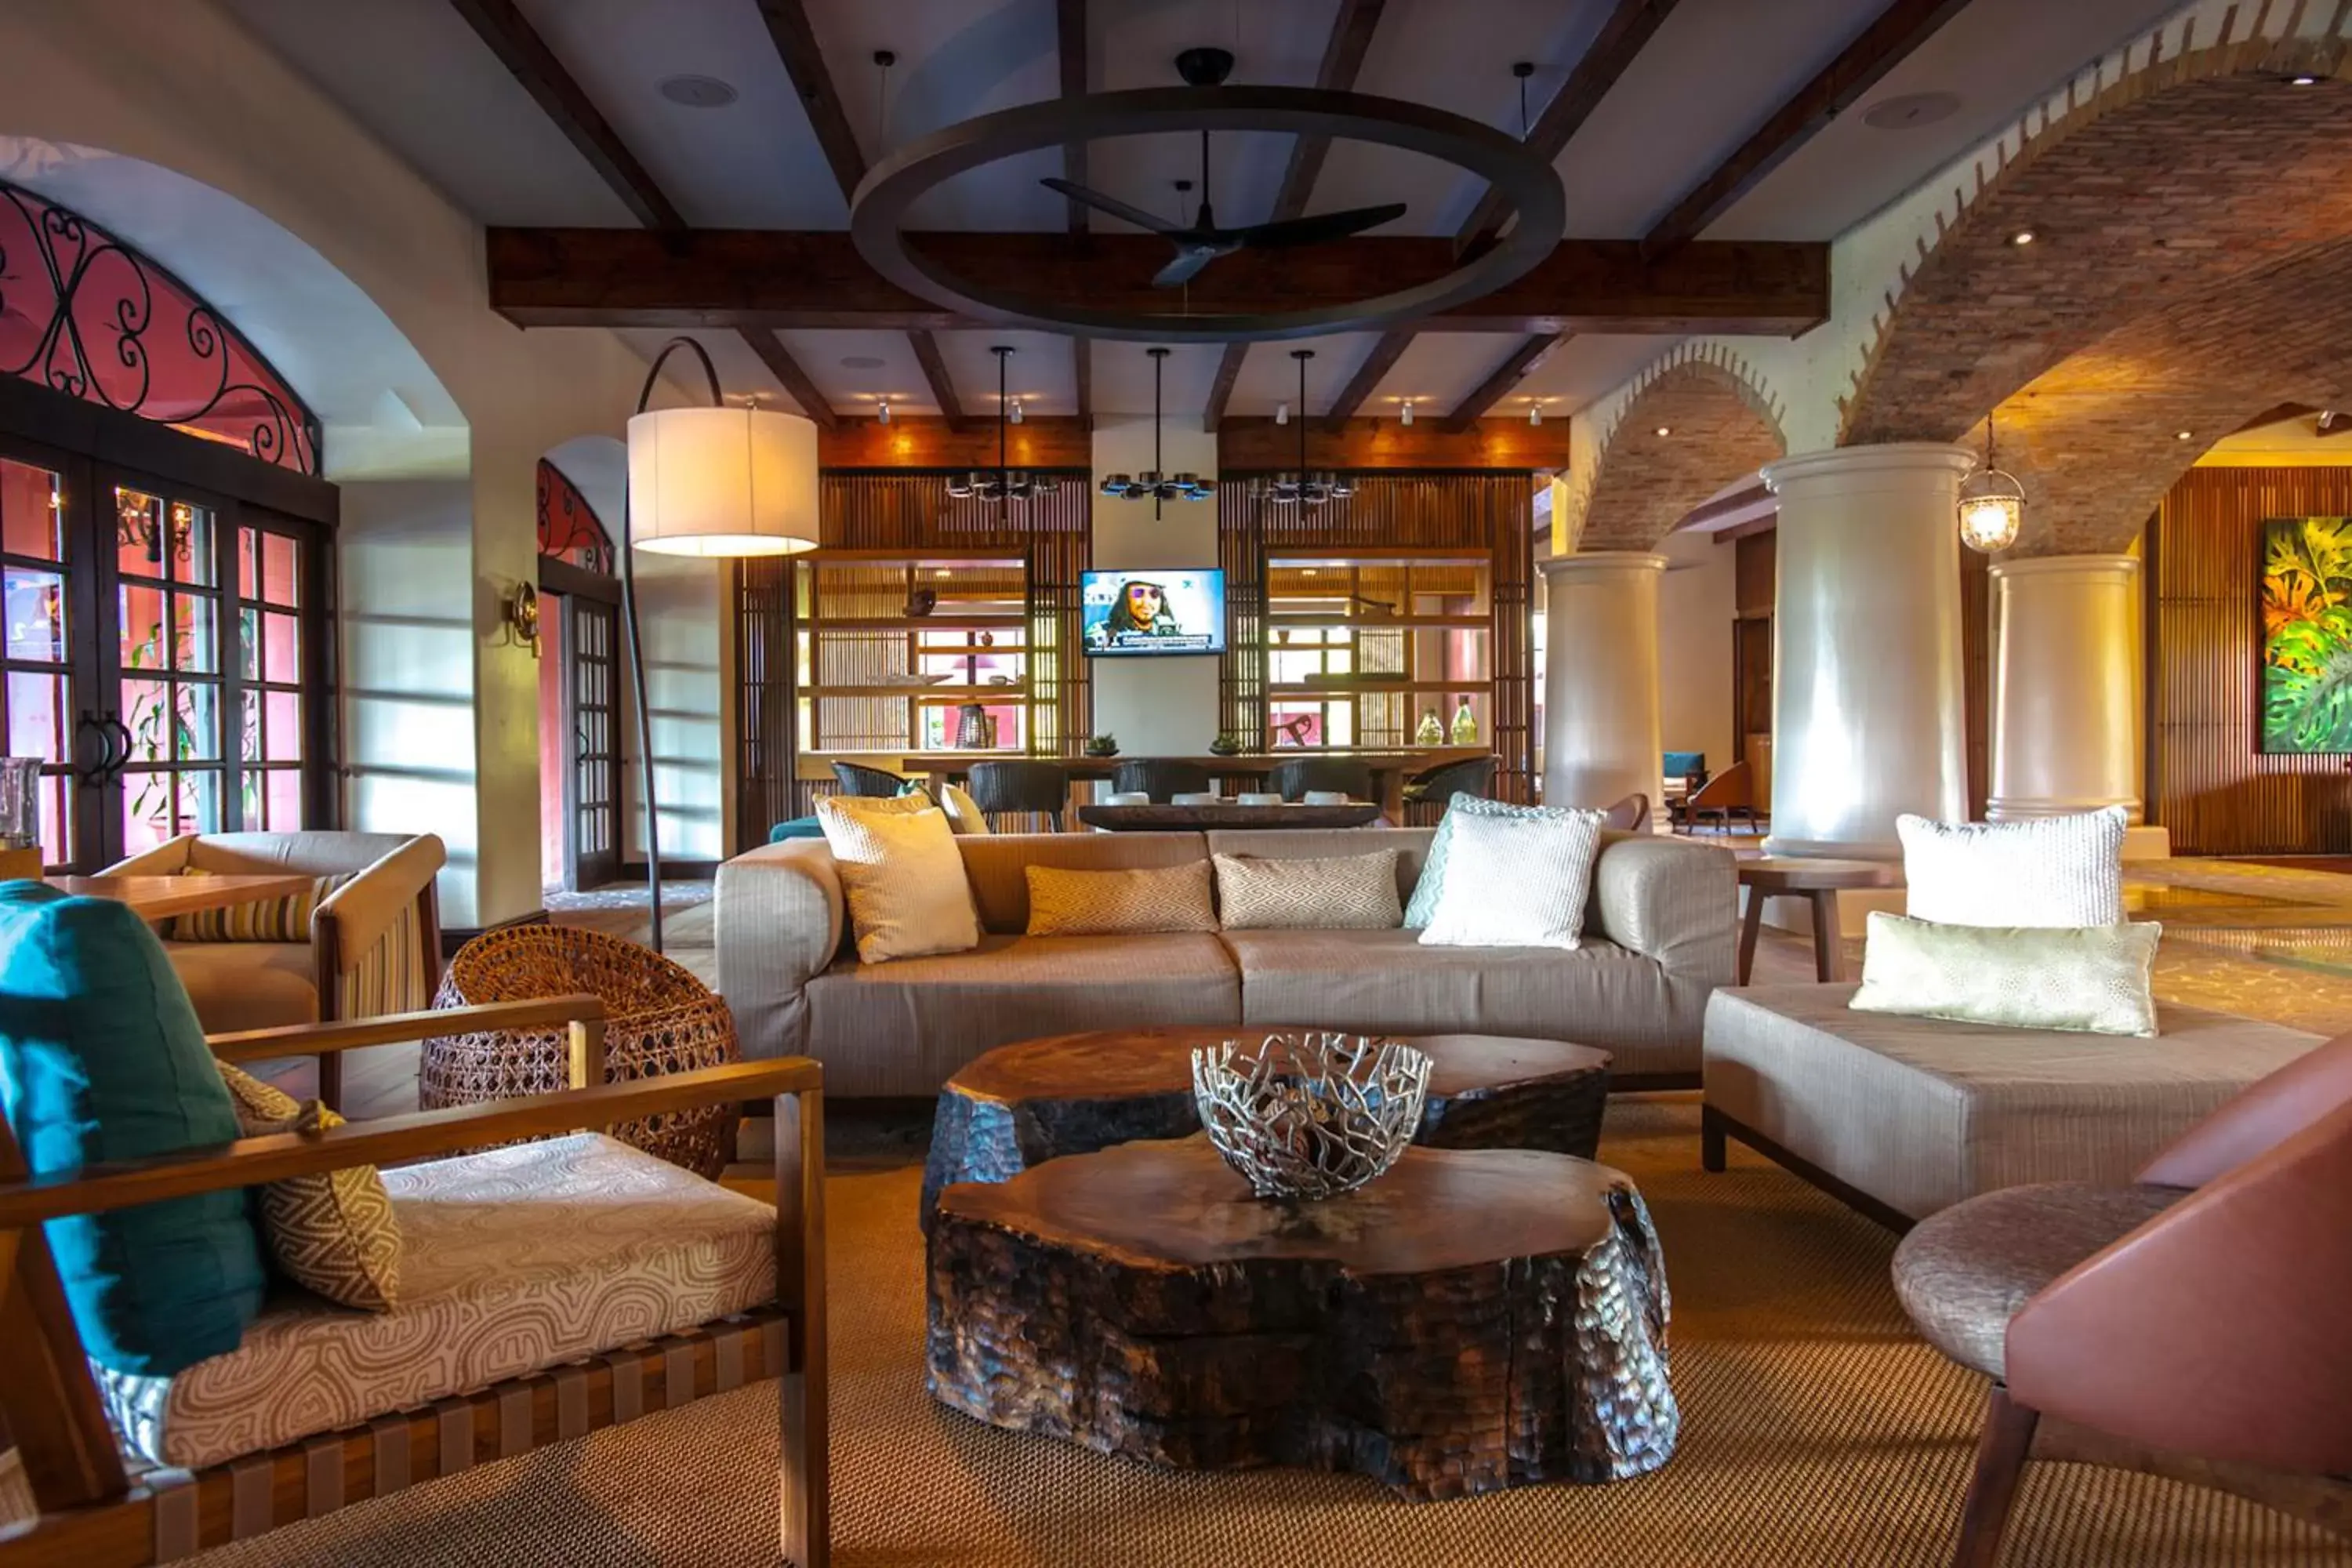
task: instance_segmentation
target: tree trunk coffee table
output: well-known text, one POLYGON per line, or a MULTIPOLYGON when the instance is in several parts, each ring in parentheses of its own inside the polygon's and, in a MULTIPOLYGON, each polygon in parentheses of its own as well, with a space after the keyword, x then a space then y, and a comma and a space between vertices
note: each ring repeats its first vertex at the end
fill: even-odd
POLYGON ((997 1184, 960 1184, 941 1195, 929 1253, 928 1388, 940 1403, 997 1426, 1048 1434, 1101 1452, 1189 1469, 1289 1465, 1370 1474, 1412 1501, 1454 1498, 1545 1481, 1603 1482, 1652 1471, 1673 1454, 1680 1418, 1667 1379, 1668 1292, 1660 1251, 1644 1205, 1626 1176, 1587 1161, 1544 1151, 1409 1149, 1388 1173, 1359 1190, 1321 1203, 1262 1202, 1198 1135, 1053 1160, 997 1184))
MULTIPOLYGON (((1001 1182, 1049 1159, 1089 1152, 1128 1141, 1180 1138, 1201 1129, 1191 1086, 1192 1048, 1234 1038, 1254 1044, 1268 1034, 1303 1032, 1297 1028, 1215 1026, 1143 1028, 1050 1037, 1003 1047, 971 1061, 950 1079, 939 1100, 921 1200, 926 1228, 941 1188, 954 1182, 1001 1182)), ((1471 1035, 1397 1037, 1432 1055, 1433 1072, 1416 1143, 1435 1148, 1532 1148, 1590 1158, 1595 1151, 1606 1097, 1610 1053, 1565 1042, 1471 1035)))

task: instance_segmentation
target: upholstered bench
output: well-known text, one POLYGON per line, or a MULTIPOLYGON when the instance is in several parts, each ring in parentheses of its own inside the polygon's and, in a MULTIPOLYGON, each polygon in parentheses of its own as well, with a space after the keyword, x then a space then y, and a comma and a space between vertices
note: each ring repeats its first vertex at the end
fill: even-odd
POLYGON ((2250 1019, 2159 1004, 2159 1037, 2146 1038, 2019 1029, 1849 1011, 1852 984, 1718 989, 1710 998, 1703 1027, 1703 1159, 1707 1170, 1723 1170, 1726 1138, 1736 1138, 1898 1230, 1969 1196, 2018 1184, 2060 1181, 2124 1184, 2151 1156, 2254 1081, 2318 1046, 2320 1037, 2250 1019))

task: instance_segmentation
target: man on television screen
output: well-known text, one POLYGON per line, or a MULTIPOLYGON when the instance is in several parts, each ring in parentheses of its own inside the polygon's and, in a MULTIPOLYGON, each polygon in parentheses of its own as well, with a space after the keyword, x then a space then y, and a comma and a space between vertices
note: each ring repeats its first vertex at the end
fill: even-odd
POLYGON ((1122 583, 1117 600, 1111 605, 1104 619, 1090 631, 1089 638, 1097 647, 1114 647, 1137 638, 1181 637, 1184 633, 1169 607, 1165 587, 1157 582, 1130 578, 1122 583))

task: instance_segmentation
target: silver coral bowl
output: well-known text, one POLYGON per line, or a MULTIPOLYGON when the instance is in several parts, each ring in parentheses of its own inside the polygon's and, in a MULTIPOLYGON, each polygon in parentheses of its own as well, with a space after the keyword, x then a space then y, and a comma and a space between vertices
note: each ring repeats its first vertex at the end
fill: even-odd
POLYGON ((1360 1187, 1386 1171, 1411 1142, 1421 1121, 1432 1067, 1427 1054, 1395 1040, 1321 1031, 1268 1035, 1253 1049, 1234 1039, 1192 1052, 1193 1091, 1202 1124, 1213 1146, 1261 1198, 1321 1200, 1360 1187))

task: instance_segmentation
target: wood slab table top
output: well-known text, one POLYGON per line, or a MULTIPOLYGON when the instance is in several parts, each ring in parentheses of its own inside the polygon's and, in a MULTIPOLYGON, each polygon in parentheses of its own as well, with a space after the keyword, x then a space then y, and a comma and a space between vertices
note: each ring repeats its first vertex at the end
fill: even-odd
POLYGON ((1076 808, 1080 823, 1111 831, 1205 831, 1354 828, 1367 826, 1382 819, 1382 807, 1373 803, 1325 805, 1302 804, 1245 805, 1237 803, 1215 805, 1087 805, 1076 808))
POLYGON ((1741 859, 1736 864, 1738 882, 1770 894, 1886 888, 1900 885, 1902 867, 1897 862, 1791 857, 1765 857, 1741 859))
POLYGON ((277 874, 61 876, 44 879, 47 885, 71 895, 106 898, 127 903, 142 921, 153 921, 188 913, 256 901, 290 897, 307 891, 317 879, 309 873, 277 874))

